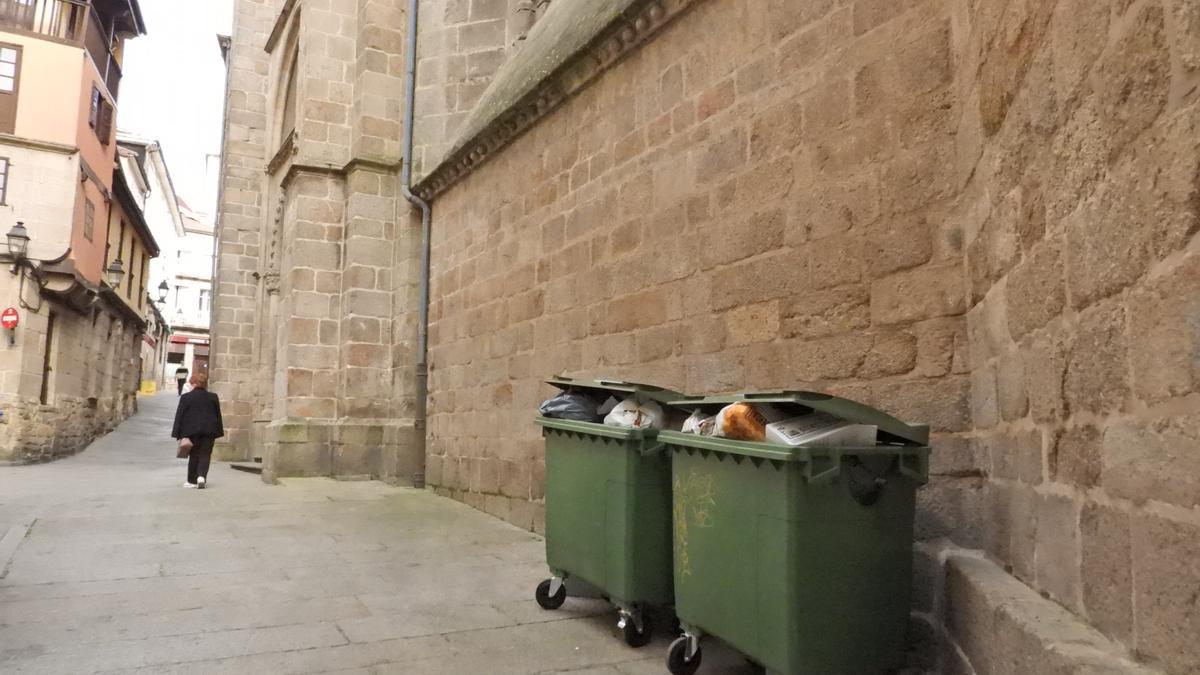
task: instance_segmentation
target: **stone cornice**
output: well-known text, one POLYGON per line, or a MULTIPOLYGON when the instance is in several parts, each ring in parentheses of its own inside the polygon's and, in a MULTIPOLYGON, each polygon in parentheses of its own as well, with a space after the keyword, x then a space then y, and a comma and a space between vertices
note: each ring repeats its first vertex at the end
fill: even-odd
POLYGON ((310 174, 329 175, 344 178, 354 171, 369 171, 382 174, 394 174, 400 171, 400 165, 361 158, 355 158, 343 165, 327 164, 311 164, 303 162, 294 162, 288 165, 279 185, 286 188, 299 174, 310 174))
POLYGON ((298 176, 306 174, 311 175, 322 175, 340 177, 345 177, 344 168, 336 165, 315 164, 311 164, 300 162, 296 162, 289 165, 281 180, 280 184, 282 188, 286 189, 298 176))
POLYGON ((9 134, 0 133, 0 145, 9 145, 44 151, 52 152, 65 155, 71 155, 78 152, 78 148, 74 146, 39 140, 26 138, 9 134))
MULTIPOLYGON (((469 119, 465 134, 450 153, 427 175, 418 182, 413 191, 428 202, 464 177, 508 144, 647 40, 678 15, 700 0, 632 0, 595 33, 595 37, 552 69, 514 103, 474 117, 483 122, 472 125, 469 119)), ((522 49, 529 50, 535 40, 551 40, 556 38, 548 29, 537 35, 538 29, 550 27, 538 25, 522 49)), ((570 3, 553 3, 543 22, 549 20, 555 10, 568 11, 570 3)), ((505 73, 500 72, 489 89, 496 87, 505 73)), ((488 95, 486 91, 480 105, 486 107, 488 95)))

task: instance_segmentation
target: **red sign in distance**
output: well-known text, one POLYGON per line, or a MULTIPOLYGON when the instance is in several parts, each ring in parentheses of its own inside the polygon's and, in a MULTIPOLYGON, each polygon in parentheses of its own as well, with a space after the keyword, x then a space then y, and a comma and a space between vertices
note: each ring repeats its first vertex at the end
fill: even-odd
POLYGON ((19 313, 15 308, 9 307, 4 310, 0 315, 0 324, 6 329, 15 329, 19 324, 19 313))

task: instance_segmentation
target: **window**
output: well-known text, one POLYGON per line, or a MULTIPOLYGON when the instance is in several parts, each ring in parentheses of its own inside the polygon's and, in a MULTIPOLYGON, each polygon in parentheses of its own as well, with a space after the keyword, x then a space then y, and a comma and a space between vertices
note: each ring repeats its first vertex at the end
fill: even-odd
POLYGON ((7 93, 15 93, 17 88, 18 64, 19 64, 20 48, 12 45, 0 45, 0 92, 7 93))
POLYGON ((0 132, 11 134, 15 132, 15 127, 20 78, 20 65, 22 50, 20 46, 16 45, 0 43, 0 132))
POLYGON ((7 194, 8 178, 10 166, 10 160, 5 157, 0 157, 0 205, 8 205, 7 198, 7 194))
POLYGON ((83 236, 89 241, 93 241, 94 231, 95 206, 91 200, 85 198, 85 203, 83 227, 83 236))
POLYGON ((89 117, 89 126, 95 130, 99 124, 100 104, 102 97, 98 88, 93 86, 91 94, 89 117))
POLYGON ((138 275, 135 271, 139 268, 135 267, 136 257, 136 253, 133 249, 133 243, 131 240, 131 248, 129 265, 127 268, 126 281, 127 279, 126 295, 127 299, 132 299, 132 291, 135 279, 138 275))
POLYGON ((112 106, 97 87, 93 84, 89 117, 89 123, 102 143, 107 145, 110 141, 114 110, 112 106))
POLYGON ((200 289, 199 294, 199 311, 202 313, 208 313, 210 306, 210 297, 211 291, 208 289, 200 289))

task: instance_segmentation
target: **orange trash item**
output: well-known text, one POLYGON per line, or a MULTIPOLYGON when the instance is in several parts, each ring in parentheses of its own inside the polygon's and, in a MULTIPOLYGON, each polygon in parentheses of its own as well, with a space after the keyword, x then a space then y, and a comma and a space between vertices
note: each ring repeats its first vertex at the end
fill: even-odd
POLYGON ((725 406, 717 416, 715 425, 716 429, 715 435, 737 440, 764 442, 766 438, 766 428, 768 421, 761 413, 748 403, 741 402, 725 406))

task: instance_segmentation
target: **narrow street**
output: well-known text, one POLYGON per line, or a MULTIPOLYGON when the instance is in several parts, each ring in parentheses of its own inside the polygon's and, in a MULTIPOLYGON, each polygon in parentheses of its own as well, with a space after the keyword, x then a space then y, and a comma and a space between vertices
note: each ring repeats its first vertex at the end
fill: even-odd
MULTIPOLYGON (((279 486, 266 486, 257 477, 214 462, 208 491, 182 489, 185 469, 167 436, 177 397, 164 395, 140 400, 141 412, 76 456, 50 464, 0 467, 0 673, 154 672, 257 673, 351 672, 483 675, 573 672, 582 675, 628 675, 663 673, 667 634, 640 651, 627 647, 615 633, 615 614, 600 600, 570 599, 559 612, 543 612, 532 599, 533 588, 545 575, 542 539, 453 501, 376 482, 340 482, 328 479, 287 479, 279 486)), ((755 672, 738 656, 708 647, 701 673, 732 675, 755 672)))

